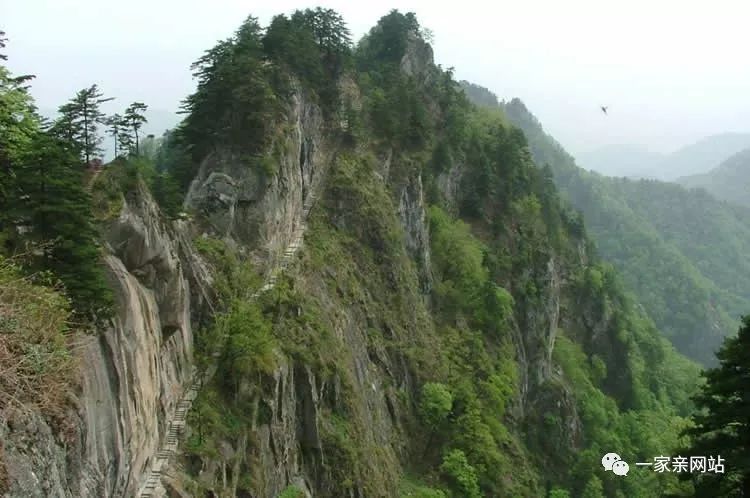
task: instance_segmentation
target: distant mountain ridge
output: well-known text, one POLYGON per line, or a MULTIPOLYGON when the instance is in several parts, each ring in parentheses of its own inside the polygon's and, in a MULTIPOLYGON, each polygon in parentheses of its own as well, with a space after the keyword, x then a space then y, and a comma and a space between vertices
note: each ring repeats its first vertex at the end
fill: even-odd
POLYGON ((707 173, 678 178, 676 182, 687 188, 703 188, 719 199, 745 206, 750 208, 750 147, 735 154, 715 168, 707 173))
POLYGON ((667 157, 663 154, 651 151, 637 144, 614 144, 605 146, 577 155, 576 162, 585 169, 592 170, 609 176, 647 178, 655 177, 654 171, 667 157))
POLYGON ((684 147, 668 155, 665 161, 658 166, 659 178, 665 180, 675 180, 681 177, 705 173, 709 171, 726 160, 744 149, 750 148, 750 133, 723 133, 707 137, 693 144, 684 147))
POLYGON ((665 181, 675 181, 683 177, 706 173, 741 150, 750 148, 750 134, 740 133, 723 133, 706 137, 692 144, 687 145, 669 154, 662 154, 650 151, 641 145, 623 144, 607 145, 578 155, 575 160, 579 166, 609 176, 636 178, 657 179, 665 181))
MULTIPOLYGON (((652 180, 633 180, 612 178, 582 169, 557 141, 546 133, 541 124, 518 98, 498 104, 510 122, 525 133, 532 157, 539 166, 550 165, 558 189, 576 209, 583 213, 586 226, 603 258, 618 268, 627 287, 635 296, 665 336, 669 338, 680 352, 706 365, 715 361, 713 354, 725 336, 736 332, 739 315, 750 308, 750 224, 750 210, 722 202, 702 191, 689 191, 676 184, 652 180)), ((466 94, 471 99, 476 89, 466 94)))

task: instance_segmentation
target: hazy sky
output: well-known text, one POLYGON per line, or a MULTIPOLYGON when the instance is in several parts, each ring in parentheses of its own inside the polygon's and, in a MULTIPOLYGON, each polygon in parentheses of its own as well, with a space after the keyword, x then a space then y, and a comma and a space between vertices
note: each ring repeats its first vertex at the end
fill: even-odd
POLYGON ((334 8, 344 15, 356 40, 392 8, 416 13, 422 25, 434 31, 436 63, 456 68, 456 76, 488 87, 502 98, 520 97, 548 129, 573 154, 611 143, 638 143, 663 153, 710 134, 728 131, 750 131, 750 66, 747 62, 747 50, 750 45, 750 4, 747 0, 681 1, 654 0, 476 1, 328 2, 212 0, 0 0, 0 28, 8 33, 8 64, 13 72, 37 74, 32 90, 40 108, 55 108, 78 90, 95 82, 123 105, 141 99, 153 108, 176 110, 180 100, 194 88, 188 65, 206 49, 233 32, 247 15, 254 14, 265 26, 273 15, 316 5, 334 8), (610 116, 602 115, 599 105, 610 105, 610 116))

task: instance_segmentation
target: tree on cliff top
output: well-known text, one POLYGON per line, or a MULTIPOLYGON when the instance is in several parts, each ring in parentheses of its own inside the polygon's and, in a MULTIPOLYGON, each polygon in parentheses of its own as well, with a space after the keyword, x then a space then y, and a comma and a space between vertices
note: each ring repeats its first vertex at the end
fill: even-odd
POLYGON ((700 474, 695 481, 696 496, 750 496, 750 315, 743 317, 742 324, 736 337, 727 338, 717 354, 720 365, 705 372, 706 384, 694 400, 700 410, 693 418, 694 426, 685 432, 694 438, 690 454, 696 456, 722 456, 725 473, 712 473, 700 474))

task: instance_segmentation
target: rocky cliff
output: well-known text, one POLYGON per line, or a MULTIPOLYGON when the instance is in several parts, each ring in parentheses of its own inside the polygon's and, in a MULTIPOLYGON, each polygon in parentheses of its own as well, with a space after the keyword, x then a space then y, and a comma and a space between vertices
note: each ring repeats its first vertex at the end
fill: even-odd
MULTIPOLYGON (((655 406, 672 416, 671 401, 657 380, 642 372, 670 354, 616 286, 616 278, 589 253, 585 231, 562 205, 551 182, 532 161, 523 135, 495 116, 477 113, 457 90, 450 74, 437 67, 413 17, 391 12, 364 40, 354 62, 340 64, 335 87, 319 88, 287 67, 299 61, 260 61, 249 75, 282 87, 272 100, 277 112, 267 124, 264 148, 251 154, 236 145, 215 145, 198 161, 178 221, 163 215, 143 179, 122 183, 102 228, 104 260, 118 304, 110 325, 85 341, 79 352, 83 366, 65 437, 36 416, 0 425, 12 496, 124 497, 141 495, 248 497, 356 497, 429 496, 541 496, 551 481, 577 491, 599 466, 572 466, 574 456, 596 454, 605 423, 616 428, 620 409, 647 410, 655 406), (198 396, 191 404, 180 453, 169 457, 157 488, 145 488, 146 481, 184 393, 196 378, 201 381, 198 396), (612 421, 596 418, 609 409, 612 421)), ((241 38, 237 50, 257 46, 241 38)), ((612 495, 624 485, 612 482, 612 495)), ((241 36, 260 37, 253 29, 241 36)))

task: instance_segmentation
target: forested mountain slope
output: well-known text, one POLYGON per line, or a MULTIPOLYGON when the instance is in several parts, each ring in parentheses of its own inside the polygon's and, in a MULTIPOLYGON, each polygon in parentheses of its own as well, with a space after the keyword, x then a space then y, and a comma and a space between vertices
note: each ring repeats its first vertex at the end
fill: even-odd
MULTIPOLYGON (((469 103, 449 72, 437 67, 414 14, 389 13, 354 47, 343 19, 333 11, 318 8, 275 17, 265 29, 252 16, 196 62, 197 90, 185 100, 186 120, 164 140, 154 166, 133 150, 94 177, 90 195, 80 195, 95 217, 102 267, 115 302, 93 327, 68 402, 52 416, 0 407, 0 485, 9 496, 132 496, 142 490, 167 420, 179 409, 180 392, 194 383, 193 369, 216 372, 202 387, 187 416, 184 450, 160 476, 170 496, 371 497, 473 498, 507 496, 658 496, 692 490, 675 475, 633 468, 625 480, 601 468, 601 455, 615 449, 629 461, 645 461, 679 446, 698 367, 675 351, 622 286, 620 273, 596 256, 581 217, 560 200, 551 169, 535 165, 523 132, 509 125, 499 110, 480 109, 469 103), (302 228, 305 243, 271 290, 259 289, 263 276, 275 271, 302 228)), ((2 200, 37 212, 38 192, 12 177, 4 179, 2 200)), ((7 165, 17 171, 43 171, 47 158, 16 152, 28 144, 16 141, 7 165)), ((26 226, 39 221, 19 208, 17 217, 2 219, 4 234, 21 244, 26 226)), ((14 308, 19 319, 3 322, 3 333, 23 341, 34 322, 14 308)), ((19 283, 14 270, 0 273, 0 291, 19 283)), ((72 155, 66 174, 81 188, 80 172, 72 155)), ((35 122, 31 135, 40 139, 50 133, 35 122)), ((60 340, 64 354, 79 355, 81 350, 60 340)), ((33 115, 31 101, 20 102, 33 115)))
POLYGON ((657 181, 616 179, 585 171, 577 166, 573 158, 551 137, 545 133, 541 125, 518 99, 501 105, 508 119, 526 133, 533 156, 538 163, 550 166, 562 194, 582 213, 601 256, 619 269, 625 282, 659 328, 681 352, 705 364, 711 363, 722 338, 736 331, 739 317, 750 305, 750 223, 746 210, 718 201, 704 193, 686 190, 676 185, 657 181))
POLYGON ((719 199, 750 208, 750 149, 745 149, 731 157, 709 172, 702 174, 678 178, 676 182, 687 188, 703 188, 719 199))

